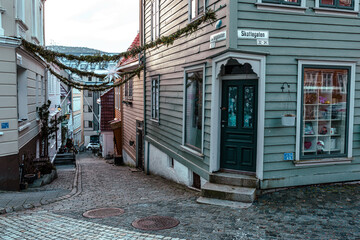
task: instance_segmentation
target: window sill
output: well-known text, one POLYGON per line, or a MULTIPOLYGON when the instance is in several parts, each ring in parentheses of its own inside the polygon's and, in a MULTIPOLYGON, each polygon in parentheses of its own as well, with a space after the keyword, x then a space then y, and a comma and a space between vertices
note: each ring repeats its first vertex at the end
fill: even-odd
POLYGON ((272 10, 278 11, 282 11, 298 13, 305 13, 305 11, 309 8, 305 7, 292 5, 275 4, 267 3, 256 3, 257 9, 262 10, 269 10, 274 11, 272 10))
POLYGON ((160 125, 159 119, 153 119, 151 118, 150 120, 151 122, 156 124, 159 125, 160 125))
POLYGON ((32 36, 31 39, 32 39, 34 44, 39 45, 40 43, 39 39, 35 36, 32 36))
POLYGON ((293 162, 295 166, 315 166, 328 165, 343 164, 347 164, 352 162, 353 158, 337 158, 331 159, 333 158, 328 158, 326 159, 322 159, 304 160, 298 160, 293 162))
POLYGON ((202 159, 203 157, 204 159, 204 155, 202 153, 198 152, 197 151, 190 148, 186 146, 182 145, 181 144, 181 148, 187 152, 193 155, 202 159))
POLYGON ((21 132, 26 129, 30 127, 29 126, 32 124, 30 123, 26 123, 24 124, 20 126, 19 125, 18 131, 21 132))
POLYGON ((132 106, 133 103, 132 100, 123 100, 122 103, 128 106, 128 105, 132 106))
POLYGON ((28 31, 29 29, 29 28, 23 20, 19 18, 15 18, 17 19, 15 20, 21 27, 24 31, 28 31))
POLYGON ((359 12, 358 12, 351 10, 340 9, 324 8, 325 7, 319 8, 315 7, 313 8, 315 12, 315 13, 324 14, 336 15, 341 16, 354 17, 358 17, 359 12))

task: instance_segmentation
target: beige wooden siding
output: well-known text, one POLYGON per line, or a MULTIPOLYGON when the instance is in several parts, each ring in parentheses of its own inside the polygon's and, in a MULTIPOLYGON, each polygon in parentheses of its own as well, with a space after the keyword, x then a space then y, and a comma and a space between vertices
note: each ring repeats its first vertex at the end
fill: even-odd
POLYGON ((136 119, 144 120, 143 119, 144 104, 143 97, 143 74, 141 74, 139 79, 137 76, 133 78, 133 99, 131 105, 122 104, 123 114, 123 149, 130 155, 133 160, 136 160, 136 119), (131 147, 129 143, 130 141, 134 141, 134 145, 131 147))
POLYGON ((15 54, 15 50, 10 48, 0 48, 0 123, 9 123, 9 129, 1 129, 0 125, 0 132, 4 132, 4 136, 0 136, 0 157, 7 155, 16 154, 18 150, 18 134, 17 111, 17 98, 16 71, 15 54))

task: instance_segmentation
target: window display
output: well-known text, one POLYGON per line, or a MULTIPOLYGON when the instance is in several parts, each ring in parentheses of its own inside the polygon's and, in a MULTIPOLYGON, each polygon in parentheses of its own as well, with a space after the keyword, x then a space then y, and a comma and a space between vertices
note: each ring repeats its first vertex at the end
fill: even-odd
POLYGON ((349 70, 345 69, 315 68, 305 67, 303 77, 303 105, 302 128, 302 143, 301 156, 303 159, 310 158, 328 158, 345 156, 347 145, 348 104, 349 104, 347 91, 348 87, 348 78, 349 70))

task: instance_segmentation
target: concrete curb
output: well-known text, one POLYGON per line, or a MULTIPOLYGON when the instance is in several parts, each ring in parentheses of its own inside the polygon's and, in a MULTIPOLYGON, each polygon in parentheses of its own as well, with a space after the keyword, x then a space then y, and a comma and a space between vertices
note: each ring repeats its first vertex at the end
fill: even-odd
POLYGON ((39 203, 27 203, 22 205, 4 208, 0 208, 0 215, 10 213, 27 210, 36 208, 41 206, 50 204, 56 202, 71 198, 72 197, 79 195, 82 191, 81 176, 81 166, 77 160, 76 162, 76 168, 75 175, 71 192, 63 196, 52 199, 46 200, 42 200, 41 199, 39 203))

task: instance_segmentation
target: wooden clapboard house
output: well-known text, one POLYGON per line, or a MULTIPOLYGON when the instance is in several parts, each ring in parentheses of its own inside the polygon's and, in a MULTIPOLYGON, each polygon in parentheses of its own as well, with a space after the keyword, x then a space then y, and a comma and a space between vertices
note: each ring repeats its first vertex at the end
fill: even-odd
MULTIPOLYGON (((115 88, 115 119, 112 124, 115 135, 115 145, 117 157, 121 157, 125 164, 138 167, 142 169, 144 165, 143 162, 143 126, 144 110, 143 106, 144 102, 143 79, 142 73, 140 76, 136 76, 128 80, 126 83, 119 87, 115 88)), ((119 65, 120 72, 126 72, 134 70, 139 67, 139 57, 131 57, 120 60, 119 65)), ((137 35, 128 49, 130 50, 140 45, 140 36, 138 33, 137 35)))
POLYGON ((256 0, 237 1, 229 0, 193 0, 183 1, 141 0, 143 27, 142 35, 145 43, 174 32, 198 18, 208 9, 215 10, 219 21, 215 24, 204 24, 193 34, 175 41, 174 45, 160 47, 146 52, 145 89, 145 164, 147 172, 154 173, 184 184, 202 188, 203 197, 198 201, 209 202, 213 198, 223 198, 234 201, 251 202, 255 196, 255 189, 265 189, 323 183, 360 180, 360 142, 358 113, 360 109, 360 101, 356 101, 358 96, 360 48, 359 13, 359 0, 294 0, 290 1, 256 0))

